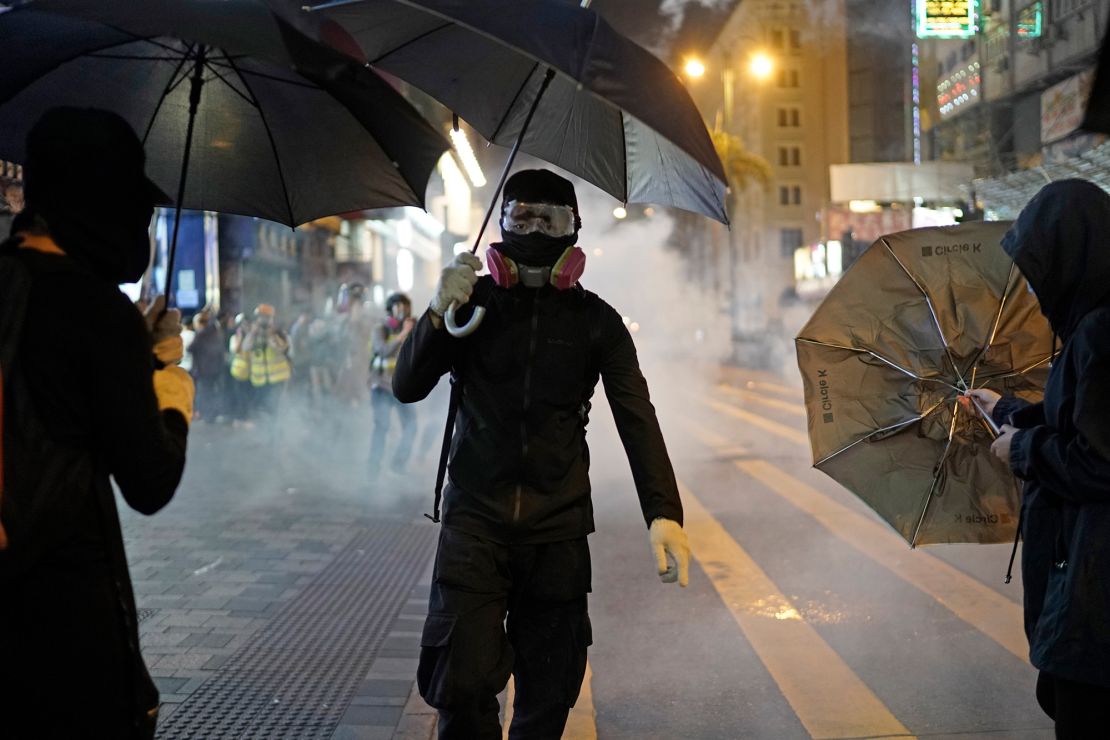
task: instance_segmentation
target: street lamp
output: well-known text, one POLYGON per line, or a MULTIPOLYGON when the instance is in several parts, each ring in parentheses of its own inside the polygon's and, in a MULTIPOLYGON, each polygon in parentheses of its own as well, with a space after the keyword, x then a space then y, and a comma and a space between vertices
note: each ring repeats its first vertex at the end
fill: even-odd
MULTIPOLYGON (((718 111, 715 129, 723 129, 726 143, 731 134, 734 108, 734 90, 736 83, 736 72, 733 67, 731 54, 725 50, 721 60, 722 110, 718 111)), ((737 274, 738 264, 736 237, 735 231, 730 227, 728 231, 728 268, 730 331, 734 354, 736 352, 735 343, 740 332, 738 311, 739 307, 737 274)), ((774 58, 765 51, 757 47, 748 54, 748 75, 758 83, 763 83, 771 77, 776 67, 774 58)), ((692 81, 705 74, 705 65, 692 56, 686 63, 686 74, 692 81), (690 62, 697 62, 695 67, 690 62)), ((733 193, 726 202, 729 220, 735 221, 733 193)), ((762 40, 752 36, 741 36, 737 41, 753 42, 753 45, 762 45, 762 40)))
POLYGON ((687 76, 693 79, 701 78, 705 73, 706 69, 704 63, 696 58, 692 57, 687 59, 684 65, 684 71, 687 76))
POLYGON ((750 67, 751 74, 756 78, 762 80, 768 79, 771 75, 774 69, 774 63, 771 57, 764 52, 760 51, 755 53, 751 56, 750 67))

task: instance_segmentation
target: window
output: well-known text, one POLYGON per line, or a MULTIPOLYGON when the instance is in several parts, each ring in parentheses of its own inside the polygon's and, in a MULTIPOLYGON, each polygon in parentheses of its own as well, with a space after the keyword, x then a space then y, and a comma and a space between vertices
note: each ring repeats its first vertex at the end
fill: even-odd
POLYGON ((778 164, 782 167, 800 166, 800 147, 796 146, 778 146, 778 164))
POLYGON ((789 166, 789 149, 786 147, 778 147, 778 162, 780 166, 789 166))
POLYGON ((797 248, 803 246, 804 237, 802 229, 792 228, 780 230, 780 234, 781 254, 783 258, 793 258, 794 252, 797 248))
POLYGON ((777 109, 777 121, 779 127, 800 127, 800 110, 795 107, 784 107, 777 109))
POLYGON ((792 203, 795 205, 801 205, 801 186, 792 186, 792 203))
POLYGON ((797 69, 780 68, 778 75, 778 86, 781 88, 795 88, 799 87, 799 75, 797 69))
POLYGON ((801 166, 800 155, 800 147, 795 146, 791 148, 791 166, 801 166))
POLYGON ((785 206, 790 204, 790 188, 787 186, 779 186, 779 204, 785 206))
POLYGON ((781 50, 785 48, 785 35, 782 29, 776 29, 771 31, 771 44, 773 48, 781 50))
POLYGON ((801 50, 801 32, 797 29, 790 29, 789 34, 789 39, 790 49, 796 51, 801 50))
POLYGON ((790 127, 800 127, 800 111, 796 108, 792 108, 790 111, 790 127))

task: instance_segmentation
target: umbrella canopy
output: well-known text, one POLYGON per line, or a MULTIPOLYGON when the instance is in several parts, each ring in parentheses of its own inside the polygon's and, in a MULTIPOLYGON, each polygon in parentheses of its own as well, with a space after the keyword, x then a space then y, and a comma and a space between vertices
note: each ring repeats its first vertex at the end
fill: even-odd
POLYGON ((622 201, 662 204, 700 213, 727 223, 724 201, 726 176, 699 112, 682 83, 662 61, 617 32, 593 11, 550 0, 342 0, 316 5, 313 14, 337 22, 349 36, 333 33, 329 39, 339 48, 352 52, 352 37, 363 60, 419 88, 453 110, 491 142, 511 147, 525 127, 521 150, 578 175, 622 201), (543 95, 530 126, 524 124, 549 68, 557 74, 543 95))
POLYGON ((1000 246, 1008 222, 976 222, 958 226, 918 229, 887 236, 874 243, 832 289, 796 339, 815 466, 859 496, 913 545, 946 542, 1000 542, 1014 539, 1020 500, 1016 481, 1005 465, 988 452, 994 436, 984 422, 957 401, 966 390, 983 387, 1040 401, 1052 351, 1052 333, 1023 277, 1000 246))
MULTIPOLYGON (((22 162, 26 133, 47 108, 62 105, 102 108, 121 114, 145 142, 147 175, 167 193, 178 193, 184 153, 190 143, 186 186, 178 206, 261 217, 293 226, 330 214, 397 205, 423 205, 426 182, 448 143, 384 80, 325 45, 314 41, 258 0, 37 0, 0 16, 0 157, 22 162), (190 97, 198 90, 194 133, 190 125, 190 97)), ((109 214, 112 194, 90 192, 90 197, 102 197, 109 214)))

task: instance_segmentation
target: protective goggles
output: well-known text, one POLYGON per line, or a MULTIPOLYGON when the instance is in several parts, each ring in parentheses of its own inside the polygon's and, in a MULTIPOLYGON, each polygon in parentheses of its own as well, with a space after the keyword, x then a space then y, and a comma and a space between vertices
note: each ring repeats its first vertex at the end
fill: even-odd
POLYGON ((575 232, 575 212, 570 206, 541 203, 527 203, 513 200, 508 202, 503 209, 502 226, 514 234, 523 235, 536 232, 555 237, 569 236, 575 232))

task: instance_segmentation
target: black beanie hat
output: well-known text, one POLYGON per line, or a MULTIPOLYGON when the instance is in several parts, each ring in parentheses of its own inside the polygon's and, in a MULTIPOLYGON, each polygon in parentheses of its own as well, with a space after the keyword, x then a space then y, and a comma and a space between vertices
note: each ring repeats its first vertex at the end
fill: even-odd
POLYGON ((568 180, 548 170, 536 169, 518 171, 509 178, 503 189, 503 206, 513 199, 517 201, 570 206, 578 219, 578 205, 573 184, 568 180))
POLYGON ((128 192, 140 192, 156 205, 169 205, 172 200, 147 177, 144 171, 145 155, 142 143, 127 122, 115 112, 93 108, 58 107, 47 110, 28 133, 24 166, 25 196, 28 202, 69 199, 79 202, 89 197, 89 178, 96 178, 102 191, 112 192, 114 188, 125 187, 128 192))

